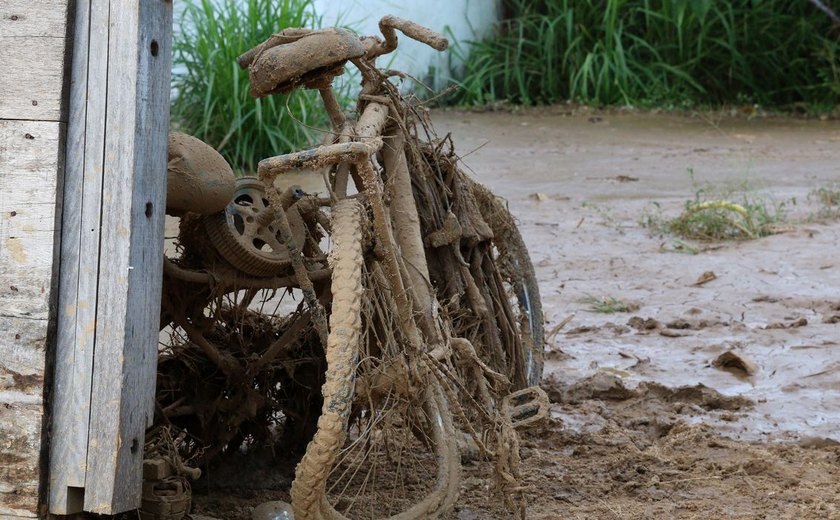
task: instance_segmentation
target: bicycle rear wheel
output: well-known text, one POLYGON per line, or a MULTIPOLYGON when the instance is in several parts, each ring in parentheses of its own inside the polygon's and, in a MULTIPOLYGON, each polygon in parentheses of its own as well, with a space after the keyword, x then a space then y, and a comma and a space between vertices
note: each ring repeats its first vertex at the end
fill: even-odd
POLYGON ((518 390, 539 384, 543 373, 545 340, 543 311, 539 289, 533 265, 526 246, 515 220, 504 203, 486 187, 462 174, 478 204, 482 216, 493 231, 492 244, 495 250, 494 262, 499 274, 503 290, 517 309, 517 321, 522 345, 518 357, 511 362, 520 366, 514 370, 514 388, 518 390))
POLYGON ((494 370, 509 378, 513 391, 539 384, 543 368, 544 330, 542 307, 534 269, 515 220, 503 202, 485 187, 461 172, 453 152, 447 153, 426 143, 419 143, 416 154, 409 155, 416 206, 420 209, 421 223, 426 241, 426 255, 432 281, 441 302, 446 303, 452 322, 454 336, 471 340, 480 359, 494 370))

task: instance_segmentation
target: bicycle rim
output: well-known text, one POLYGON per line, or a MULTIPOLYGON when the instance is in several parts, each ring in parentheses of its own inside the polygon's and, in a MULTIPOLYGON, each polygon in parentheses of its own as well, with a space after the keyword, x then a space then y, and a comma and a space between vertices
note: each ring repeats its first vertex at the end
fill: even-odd
POLYGON ((521 345, 518 357, 514 362, 521 365, 521 370, 515 370, 513 381, 515 390, 539 384, 542 376, 544 361, 544 318, 539 290, 534 269, 525 243, 513 217, 503 203, 480 183, 468 179, 483 217, 492 229, 494 236, 491 242, 495 249, 494 262, 499 275, 502 288, 515 312, 521 345))

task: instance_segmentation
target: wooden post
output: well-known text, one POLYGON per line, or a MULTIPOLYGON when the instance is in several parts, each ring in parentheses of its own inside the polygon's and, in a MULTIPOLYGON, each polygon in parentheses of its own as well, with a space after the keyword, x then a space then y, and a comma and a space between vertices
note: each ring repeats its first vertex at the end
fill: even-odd
POLYGON ((54 392, 50 470, 50 511, 62 514, 78 512, 83 509, 87 454, 97 301, 101 199, 101 184, 104 154, 104 120, 107 80, 108 0, 76 0, 74 17, 75 22, 69 105, 62 227, 56 349, 56 370, 54 376, 54 392))
POLYGON ((157 362, 163 256, 171 61, 172 4, 163 0, 111 0, 104 172, 102 187, 102 225, 98 298, 85 509, 96 513, 115 513, 139 507, 145 430, 153 421, 157 362))
POLYGON ((169 98, 171 27, 171 3, 166 0, 76 0, 75 26, 64 204, 55 385, 55 397, 50 468, 50 512, 64 514, 82 511, 113 514, 139 507, 145 430, 153 418, 162 269, 169 98))

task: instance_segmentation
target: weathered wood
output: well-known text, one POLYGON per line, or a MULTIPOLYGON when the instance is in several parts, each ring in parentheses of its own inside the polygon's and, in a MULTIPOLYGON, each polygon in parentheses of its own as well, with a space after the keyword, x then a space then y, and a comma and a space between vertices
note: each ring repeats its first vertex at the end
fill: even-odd
POLYGON ((52 455, 65 465, 51 474, 60 480, 63 491, 54 501, 67 511, 80 508, 109 514, 139 505, 143 435, 152 418, 155 377, 163 236, 171 29, 171 3, 165 0, 3 0, 0 4, 0 405, 0 518, 35 518, 41 489, 44 377, 49 325, 57 323, 55 306, 58 257, 57 217, 62 214, 57 182, 63 175, 63 110, 68 92, 65 65, 67 5, 75 5, 82 19, 76 41, 77 54, 75 79, 71 143, 67 156, 74 174, 68 177, 66 235, 61 266, 67 277, 62 286, 63 357, 56 371, 53 410, 66 409, 76 414, 68 423, 54 422, 50 437, 68 441, 55 445, 52 455), (92 345, 97 353, 91 370, 92 345))
POLYGON ((62 169, 61 142, 64 124, 56 122, 17 121, 0 121, 0 518, 32 518, 36 516, 39 491, 41 436, 44 412, 43 399, 45 359, 52 292, 57 206, 57 173, 62 169))
POLYGON ((82 511, 85 482, 94 348, 99 256, 100 220, 105 131, 105 114, 108 56, 108 28, 109 0, 76 0, 76 6, 70 89, 62 229, 56 359, 58 369, 55 373, 52 427, 55 433, 52 438, 50 464, 50 511, 57 514, 68 514, 82 511))
POLYGON ((61 119, 62 100, 64 79, 66 22, 67 18, 67 0, 3 0, 0 4, 0 94, 0 119, 42 120, 57 121, 61 119))
POLYGON ((168 125, 171 29, 171 3, 161 0, 111 0, 110 7, 105 145, 100 247, 99 284, 95 333, 96 338, 84 510, 100 513, 114 513, 139 507, 145 429, 152 422, 156 373, 158 332, 162 271, 168 125))

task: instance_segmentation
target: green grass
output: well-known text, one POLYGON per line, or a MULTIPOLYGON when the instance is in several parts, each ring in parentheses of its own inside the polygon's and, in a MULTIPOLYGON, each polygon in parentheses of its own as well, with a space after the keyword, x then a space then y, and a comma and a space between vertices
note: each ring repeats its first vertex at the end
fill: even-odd
POLYGON ((325 125, 327 120, 317 93, 313 91, 297 91, 288 96, 277 95, 259 99, 252 98, 248 93, 249 86, 247 70, 241 70, 235 60, 238 56, 284 28, 294 26, 316 27, 320 22, 309 0, 184 0, 185 5, 182 19, 176 22, 173 50, 174 71, 172 84, 174 92, 172 111, 173 129, 185 132, 200 138, 215 148, 240 172, 253 172, 258 161, 266 157, 281 154, 311 144, 316 136, 311 128, 325 125))
POLYGON ((817 210, 808 220, 814 221, 825 220, 835 220, 840 218, 840 184, 834 183, 831 185, 818 188, 811 191, 808 195, 809 202, 814 202, 817 206, 817 210))
POLYGON ((587 294, 580 302, 586 304, 589 306, 588 310, 592 312, 607 314, 630 312, 635 310, 636 306, 627 303, 617 298, 610 296, 597 297, 592 295, 587 294))
POLYGON ((780 201, 767 192, 758 189, 746 181, 719 187, 707 183, 702 185, 695 184, 695 196, 684 203, 682 212, 675 217, 665 217, 659 204, 653 203, 652 208, 645 212, 640 220, 642 226, 677 238, 676 244, 684 246, 673 248, 682 252, 696 253, 696 249, 687 246, 683 240, 708 241, 741 240, 756 239, 776 233, 786 221, 788 205, 796 205, 796 199, 780 201))
POLYGON ((840 206, 840 189, 837 185, 830 187, 824 187, 813 190, 810 194, 821 204, 825 206, 832 207, 840 206))
POLYGON ((766 200, 744 196, 740 202, 725 199, 686 202, 684 213, 666 223, 669 233, 688 239, 711 241, 718 240, 734 240, 755 239, 773 234, 777 226, 783 219, 783 215, 779 212, 777 207, 769 206, 766 200))
POLYGON ((840 101, 840 41, 829 19, 806 1, 774 0, 659 0, 503 0, 503 8, 507 16, 487 38, 453 49, 454 77, 460 77, 460 90, 454 101, 465 105, 487 105, 506 101, 516 104, 545 104, 568 100, 598 105, 624 105, 681 107, 755 103, 768 107, 799 108, 801 104, 814 111, 833 109, 840 101))

